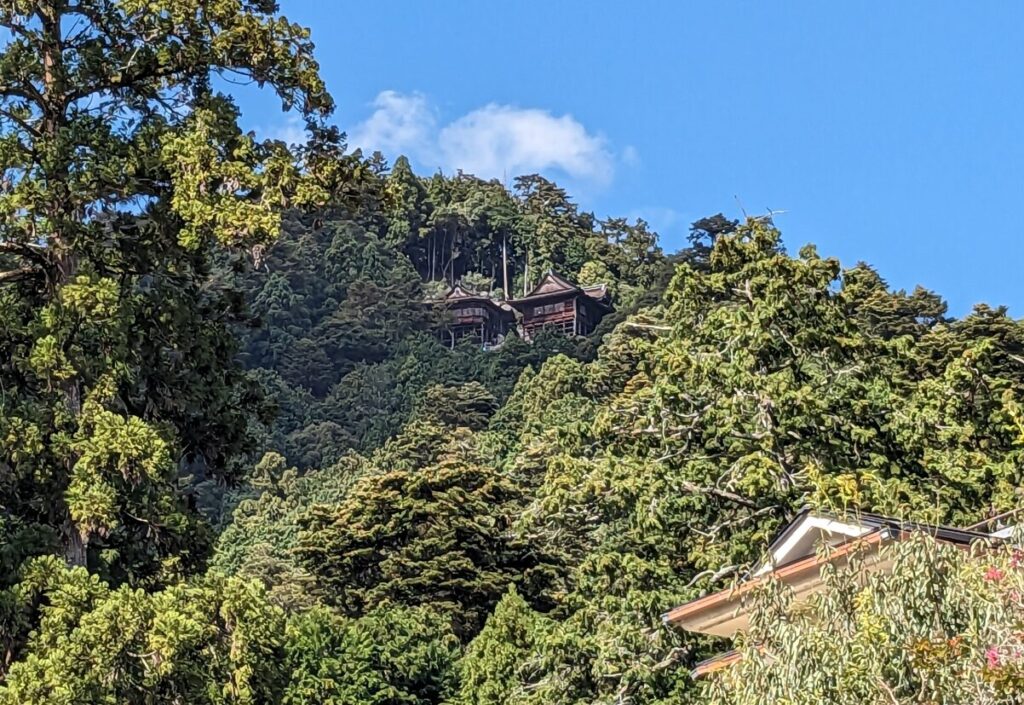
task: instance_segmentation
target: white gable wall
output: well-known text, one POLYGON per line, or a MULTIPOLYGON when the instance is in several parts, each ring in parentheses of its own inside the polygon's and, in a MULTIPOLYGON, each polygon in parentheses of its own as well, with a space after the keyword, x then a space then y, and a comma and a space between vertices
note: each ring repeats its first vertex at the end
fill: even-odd
POLYGON ((873 530, 873 528, 837 520, 829 517, 807 514, 798 525, 792 528, 784 542, 773 550, 769 559, 754 572, 755 577, 763 575, 777 567, 814 554, 820 544, 837 545, 846 541, 863 536, 873 530))

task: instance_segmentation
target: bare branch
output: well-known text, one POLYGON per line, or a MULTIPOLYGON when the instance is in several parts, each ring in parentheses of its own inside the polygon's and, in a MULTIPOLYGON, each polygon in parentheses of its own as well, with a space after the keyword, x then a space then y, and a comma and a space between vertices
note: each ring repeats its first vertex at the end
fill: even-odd
POLYGON ((46 248, 33 244, 8 241, 0 241, 0 253, 6 253, 30 258, 43 263, 48 262, 48 252, 46 248))
POLYGON ((735 565, 728 565, 716 570, 708 569, 698 573, 688 582, 685 588, 690 588, 703 578, 710 577, 710 582, 713 584, 730 573, 734 573, 739 567, 735 565))
POLYGON ((625 326, 639 329, 661 331, 671 331, 673 327, 669 326, 647 324, 643 324, 630 321, 623 322, 625 326))
POLYGON ((38 128, 15 114, 11 111, 5 108, 0 107, 0 116, 13 122, 32 135, 38 138, 40 135, 38 128))
POLYGON ((679 484, 683 490, 696 494, 705 494, 717 497, 751 509, 759 509, 756 503, 746 498, 731 492, 711 487, 702 487, 694 483, 682 479, 679 484))
POLYGON ((29 279, 39 274, 39 269, 31 267, 24 267, 13 270, 0 272, 0 284, 8 284, 29 279))

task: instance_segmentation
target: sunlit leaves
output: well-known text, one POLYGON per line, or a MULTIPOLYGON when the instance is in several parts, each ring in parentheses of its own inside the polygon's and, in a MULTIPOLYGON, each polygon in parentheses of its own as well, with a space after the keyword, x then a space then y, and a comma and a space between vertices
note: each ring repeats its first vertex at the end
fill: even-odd
POLYGON ((717 705, 772 702, 805 703, 832 702, 853 705, 868 702, 885 702, 897 705, 935 702, 980 703, 1015 702, 1021 687, 1024 608, 1020 598, 1024 584, 1020 551, 1014 548, 975 546, 971 553, 919 534, 911 541, 885 549, 892 570, 858 574, 859 563, 852 569, 826 571, 827 590, 811 598, 810 605, 791 606, 786 591, 776 584, 763 591, 754 604, 751 636, 744 644, 742 661, 710 678, 706 689, 708 701, 717 705))

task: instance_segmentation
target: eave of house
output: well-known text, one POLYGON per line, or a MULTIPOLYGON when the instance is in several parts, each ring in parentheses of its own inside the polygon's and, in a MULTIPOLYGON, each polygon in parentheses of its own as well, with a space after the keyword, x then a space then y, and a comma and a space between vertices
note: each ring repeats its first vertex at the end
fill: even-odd
POLYGON ((690 672, 691 677, 695 680, 726 668, 741 660, 742 656, 741 652, 735 650, 731 650, 700 662, 693 667, 690 672))
MULTIPOLYGON (((891 570, 892 561, 881 550, 886 544, 904 540, 915 533, 924 532, 938 540, 965 548, 979 540, 1000 540, 1010 529, 988 534, 968 529, 915 523, 869 513, 861 513, 849 518, 812 513, 809 508, 800 511, 770 545, 767 559, 750 573, 751 579, 731 589, 713 593, 677 607, 664 615, 666 623, 689 631, 730 638, 749 627, 749 594, 767 580, 778 579, 791 591, 796 604, 825 588, 820 571, 826 565, 847 565, 855 553, 861 561, 862 575, 891 570)), ((742 658, 741 653, 730 651, 697 664, 690 674, 696 679, 729 666, 742 658)))
POLYGON ((441 302, 449 311, 456 312, 461 309, 472 307, 480 307, 485 308, 493 314, 505 318, 512 318, 514 315, 511 309, 503 306, 499 303, 489 299, 481 298, 477 299, 462 299, 455 301, 441 302))
POLYGON ((504 302, 498 302, 486 295, 472 292, 459 285, 455 285, 442 298, 428 300, 424 302, 427 306, 438 307, 444 307, 450 310, 454 311, 464 307, 479 306, 486 308, 502 317, 510 318, 514 316, 512 309, 504 302))
POLYGON ((855 552, 863 561, 866 570, 873 572, 887 568, 890 562, 879 555, 879 547, 900 537, 887 529, 877 529, 863 536, 840 545, 823 556, 813 555, 802 558, 732 588, 708 595, 675 608, 664 615, 665 623, 690 631, 724 637, 732 637, 749 626, 749 616, 745 609, 747 596, 770 578, 778 579, 793 591, 795 601, 801 601, 822 589, 821 568, 826 564, 846 565, 855 552))

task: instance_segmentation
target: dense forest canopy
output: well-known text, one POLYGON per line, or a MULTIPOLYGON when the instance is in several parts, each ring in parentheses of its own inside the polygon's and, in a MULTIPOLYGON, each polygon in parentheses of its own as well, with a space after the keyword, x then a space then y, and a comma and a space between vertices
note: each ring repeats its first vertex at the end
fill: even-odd
POLYGON ((708 685, 694 682, 688 668, 726 645, 665 627, 660 616, 673 606, 729 584, 757 559, 776 530, 803 505, 965 525, 1020 507, 1024 442, 1024 325, 991 306, 954 319, 936 293, 894 291, 865 263, 848 268, 808 247, 788 253, 772 218, 710 216, 693 224, 689 248, 667 256, 644 221, 594 217, 542 175, 521 175, 510 187, 463 173, 416 175, 406 159, 346 150, 305 31, 262 0, 43 0, 0 9, 10 40, 0 51, 0 645, 0 703, 388 703, 529 705, 757 702, 768 683, 780 700, 995 702, 1021 685, 1020 554, 962 556, 920 541, 907 544, 892 576, 864 585, 837 575, 813 615, 789 618, 784 594, 767 594, 743 670, 708 685), (428 302, 458 282, 499 302, 522 295, 550 269, 580 285, 606 283, 616 307, 588 337, 546 332, 527 342, 514 335, 489 351, 470 339, 449 349, 435 334, 447 322, 428 302), (225 74, 265 85, 307 120, 309 143, 293 147, 242 132, 233 100, 212 87, 225 74), (802 668, 780 672, 765 649, 797 654, 802 668))

